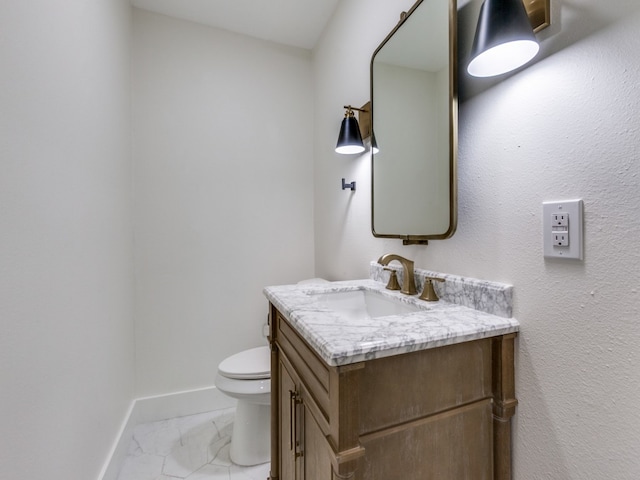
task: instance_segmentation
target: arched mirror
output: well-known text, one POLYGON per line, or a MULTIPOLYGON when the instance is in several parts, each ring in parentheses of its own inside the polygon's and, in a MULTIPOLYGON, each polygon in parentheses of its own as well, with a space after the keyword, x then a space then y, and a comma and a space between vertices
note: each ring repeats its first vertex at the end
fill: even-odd
POLYGON ((457 184, 456 180, 458 103, 457 98, 457 0, 419 0, 374 52, 371 62, 372 129, 379 151, 372 154, 372 232, 375 237, 402 238, 405 244, 424 244, 429 239, 442 239, 450 237, 455 232, 457 221, 457 184))

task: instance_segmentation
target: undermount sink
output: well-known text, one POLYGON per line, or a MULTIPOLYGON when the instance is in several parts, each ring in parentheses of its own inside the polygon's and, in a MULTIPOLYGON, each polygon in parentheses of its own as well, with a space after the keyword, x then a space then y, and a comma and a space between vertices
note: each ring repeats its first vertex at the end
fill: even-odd
POLYGON ((418 305, 407 303, 395 298, 386 296, 377 291, 365 290, 355 290, 353 291, 348 291, 320 293, 312 295, 321 307, 332 310, 341 315, 353 319, 361 319, 374 318, 395 315, 403 315, 422 310, 418 305))

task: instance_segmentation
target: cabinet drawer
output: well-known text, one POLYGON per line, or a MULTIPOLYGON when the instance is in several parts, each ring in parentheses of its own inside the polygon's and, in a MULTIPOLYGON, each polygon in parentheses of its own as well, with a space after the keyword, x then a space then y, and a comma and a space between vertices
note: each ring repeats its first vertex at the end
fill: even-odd
POLYGON ((329 405, 329 368, 312 350, 302 338, 297 334, 280 313, 277 313, 277 320, 276 341, 278 345, 290 360, 293 366, 299 374, 306 388, 326 419, 328 419, 329 405))

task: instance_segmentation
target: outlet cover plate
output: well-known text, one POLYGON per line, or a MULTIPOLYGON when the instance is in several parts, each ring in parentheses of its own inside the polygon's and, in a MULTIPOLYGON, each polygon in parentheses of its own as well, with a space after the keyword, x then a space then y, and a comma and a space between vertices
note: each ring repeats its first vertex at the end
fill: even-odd
POLYGON ((543 202, 543 241, 544 257, 549 258, 559 258, 583 260, 583 201, 580 199, 572 200, 548 202, 543 202), (568 236, 569 246, 561 246, 555 245, 554 239, 557 233, 566 233, 568 236), (568 226, 559 226, 554 223, 558 214, 564 214, 568 216, 568 226))

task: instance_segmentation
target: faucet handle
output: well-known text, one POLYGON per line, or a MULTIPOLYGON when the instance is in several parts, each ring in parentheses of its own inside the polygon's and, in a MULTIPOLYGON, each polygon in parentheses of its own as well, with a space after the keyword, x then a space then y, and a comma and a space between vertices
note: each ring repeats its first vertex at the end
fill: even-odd
POLYGON ((425 277, 425 281, 422 293, 419 298, 426 301, 438 301, 439 298, 433 286, 433 281, 445 282, 445 280, 441 278, 435 277, 425 277))
POLYGON ((384 270, 386 270, 390 272, 390 277, 388 282, 386 286, 386 289, 393 290, 400 290, 400 286, 398 281, 397 274, 396 270, 393 269, 385 266, 384 270))

